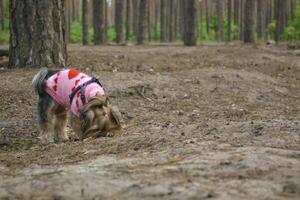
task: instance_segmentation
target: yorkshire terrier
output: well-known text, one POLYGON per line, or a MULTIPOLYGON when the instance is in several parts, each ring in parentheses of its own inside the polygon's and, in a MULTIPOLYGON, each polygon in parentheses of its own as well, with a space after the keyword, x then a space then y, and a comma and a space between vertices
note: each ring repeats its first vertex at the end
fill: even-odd
POLYGON ((40 132, 40 137, 43 143, 54 142, 64 142, 69 140, 69 136, 64 130, 66 125, 68 112, 70 115, 70 124, 78 139, 82 140, 91 137, 106 136, 108 132, 112 132, 121 129, 120 120, 120 113, 117 108, 110 105, 107 100, 104 89, 99 81, 95 77, 91 77, 75 69, 57 70, 52 70, 45 68, 36 74, 32 81, 32 85, 39 96, 38 107, 38 120, 40 132))

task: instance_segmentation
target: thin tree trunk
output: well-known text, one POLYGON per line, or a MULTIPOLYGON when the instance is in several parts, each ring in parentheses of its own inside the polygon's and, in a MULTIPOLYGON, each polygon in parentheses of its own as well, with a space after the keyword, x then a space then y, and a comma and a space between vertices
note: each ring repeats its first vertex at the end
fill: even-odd
POLYGON ((139 20, 139 14, 140 16, 139 10, 140 0, 132 0, 133 2, 133 7, 134 13, 133 11, 134 15, 133 19, 132 23, 133 21, 133 26, 134 34, 137 38, 138 34, 139 20))
POLYGON ((231 41, 231 22, 232 18, 231 20, 232 14, 232 0, 228 0, 228 7, 227 22, 227 41, 231 41))
POLYGON ((224 0, 217 0, 217 41, 220 42, 224 40, 224 0))
POLYGON ((148 40, 150 43, 152 38, 151 35, 151 8, 150 3, 152 2, 148 1, 147 4, 148 2, 147 11, 147 34, 148 40))
POLYGON ((116 0, 115 15, 115 24, 116 34, 116 38, 115 40, 117 44, 122 43, 124 38, 123 29, 123 24, 124 8, 124 0, 116 0))
POLYGON ((88 43, 88 26, 89 28, 88 23, 89 23, 88 16, 88 4, 87 0, 82 0, 82 28, 83 26, 82 31, 82 39, 83 45, 87 45, 88 43))
POLYGON ((257 36, 259 39, 264 38, 265 34, 265 26, 266 28, 265 23, 265 0, 257 0, 257 36))
POLYGON ((280 1, 278 0, 277 3, 277 10, 278 8, 276 15, 276 23, 275 40, 276 42, 280 41, 282 39, 281 37, 287 24, 287 17, 286 13, 287 5, 287 1, 280 1))
POLYGON ((180 30, 182 41, 185 43, 187 35, 186 37, 186 30, 187 26, 186 24, 187 18, 186 20, 187 10, 187 4, 185 0, 180 0, 180 4, 181 10, 180 8, 181 12, 180 16, 181 18, 180 20, 181 24, 180 22, 181 26, 181 32, 180 30))
POLYGON ((129 41, 130 35, 130 18, 131 14, 130 16, 131 12, 131 0, 126 0, 126 20, 125 27, 126 31, 125 38, 126 41, 129 41))
POLYGON ((155 13, 154 28, 154 36, 155 40, 158 40, 159 38, 158 26, 159 16, 159 10, 160 12, 159 8, 159 4, 156 0, 155 2, 155 13))
POLYGON ((93 19, 94 37, 94 44, 96 45, 105 44, 106 41, 105 36, 105 0, 93 0, 93 19))
POLYGON ((145 43, 146 39, 147 23, 147 14, 148 0, 140 0, 140 4, 139 11, 140 15, 139 16, 139 24, 137 40, 137 44, 139 45, 145 43))
POLYGON ((185 30, 185 37, 184 44, 187 46, 195 46, 196 44, 196 23, 197 13, 196 4, 196 0, 185 0, 185 5, 186 3, 185 9, 186 7, 185 18, 185 25, 186 23, 185 30))
POLYGON ((28 67, 26 66, 34 67, 66 67, 67 59, 67 55, 65 39, 65 29, 64 0, 44 0, 34 1, 30 0, 26 1, 14 0, 10 0, 9 4, 10 16, 10 40, 9 67, 28 67))
POLYGON ((3 3, 3 0, 0 0, 0 32, 4 30, 4 10, 3 5, 4 7, 3 3))
POLYGON ((241 29, 240 31, 241 23, 241 14, 240 10, 241 8, 240 4, 241 4, 240 0, 234 0, 234 22, 237 27, 238 27, 238 31, 234 38, 235 39, 239 40, 240 39, 240 35, 241 29))
POLYGON ((104 20, 103 24, 104 22, 104 27, 103 40, 105 44, 109 42, 108 33, 109 24, 108 19, 108 4, 107 0, 104 0, 104 20))
POLYGON ((166 6, 167 0, 161 0, 161 6, 160 11, 161 9, 160 16, 160 29, 161 33, 160 31, 161 39, 160 37, 161 42, 166 42, 166 26, 167 22, 166 17, 166 6))
POLYGON ((240 0, 240 28, 239 26, 240 32, 239 31, 240 36, 240 40, 242 40, 243 42, 244 38, 244 19, 245 5, 245 1, 248 1, 246 0, 240 0))
POLYGON ((65 16, 65 40, 67 44, 70 43, 70 32, 71 22, 70 16, 71 8, 70 10, 71 3, 70 5, 70 0, 66 0, 65 3, 65 14, 64 12, 65 16))
POLYGON ((210 34, 210 30, 211 18, 211 1, 209 0, 205 0, 206 16, 206 31, 208 35, 210 34))
POLYGON ((173 14, 174 4, 174 0, 169 0, 168 19, 168 42, 172 42, 174 38, 174 25, 173 14))
POLYGON ((254 41, 254 22, 255 4, 255 0, 246 0, 245 7, 244 25, 244 42, 247 43, 253 43, 254 41))

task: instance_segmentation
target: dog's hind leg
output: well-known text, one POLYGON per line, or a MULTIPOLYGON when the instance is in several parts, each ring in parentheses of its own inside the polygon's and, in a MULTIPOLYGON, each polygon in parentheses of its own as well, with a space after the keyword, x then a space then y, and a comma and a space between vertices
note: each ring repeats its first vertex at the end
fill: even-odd
POLYGON ((44 95, 39 97, 38 108, 38 118, 40 133, 40 138, 42 143, 49 143, 54 141, 54 137, 53 114, 53 108, 55 104, 54 103, 52 99, 49 95, 44 95))
POLYGON ((63 107, 58 105, 54 108, 55 118, 54 125, 55 141, 60 142, 64 142, 68 140, 69 139, 67 134, 64 129, 65 129, 66 124, 67 120, 67 110, 63 107))

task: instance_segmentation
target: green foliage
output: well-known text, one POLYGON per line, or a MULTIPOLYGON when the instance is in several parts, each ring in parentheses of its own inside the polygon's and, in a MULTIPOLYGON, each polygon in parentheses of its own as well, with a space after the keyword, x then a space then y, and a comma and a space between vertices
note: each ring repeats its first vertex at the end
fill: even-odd
MULTIPOLYGON (((154 24, 151 28, 151 37, 154 41, 155 40, 159 41, 160 39, 160 24, 157 24, 156 28, 154 24)), ((135 37, 134 34, 133 37, 135 37)))
POLYGON ((268 39, 273 39, 274 37, 276 26, 276 21, 272 21, 269 25, 268 23, 267 29, 268 39))
POLYGON ((115 26, 111 26, 110 28, 109 26, 107 33, 108 41, 114 41, 116 37, 115 26))
MULTIPOLYGON (((232 41, 233 39, 238 37, 239 32, 239 28, 238 26, 234 24, 234 20, 232 18, 231 25, 231 37, 232 41)), ((227 40, 228 30, 228 22, 226 19, 224 26, 224 36, 225 40, 227 40)))
MULTIPOLYGON (((289 25, 288 26, 285 30, 283 35, 285 39, 289 41, 300 40, 300 9, 295 9, 297 10, 295 14, 295 18, 294 19, 289 21, 289 25)), ((298 8, 300 7, 299 5, 298 8)))
POLYGON ((297 39, 297 36, 295 27, 290 26, 286 28, 284 34, 284 38, 289 41, 293 41, 293 40, 297 39))
POLYGON ((70 37, 71 41, 69 42, 74 43, 78 43, 82 42, 82 24, 78 21, 76 21, 71 24, 70 37))
POLYGON ((10 34, 9 27, 9 23, 8 19, 4 19, 4 31, 3 29, 0 33, 0 43, 7 44, 9 43, 10 34))
MULTIPOLYGON (((79 21, 74 21, 71 25, 70 33, 70 37, 71 43, 81 43, 82 41, 82 23, 79 21)), ((92 41, 93 37, 93 29, 91 28, 89 28, 89 41, 92 41)))

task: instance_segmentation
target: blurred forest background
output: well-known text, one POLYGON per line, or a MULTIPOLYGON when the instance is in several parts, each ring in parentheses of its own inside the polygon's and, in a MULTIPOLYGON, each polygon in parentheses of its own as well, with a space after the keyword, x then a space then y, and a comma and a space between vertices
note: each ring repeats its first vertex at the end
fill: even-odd
MULTIPOLYGON (((127 43, 170 42, 175 42, 182 41, 187 45, 195 45, 199 42, 203 41, 208 42, 217 42, 237 40, 248 42, 273 40, 277 41, 281 40, 290 41, 300 40, 300 0, 186 0, 64 0, 65 6, 64 12, 65 18, 65 34, 67 43, 81 43, 86 44, 90 43, 99 44, 115 43, 122 44, 127 43)), ((10 35, 9 30, 9 0, 0 0, 0 42, 3 44, 8 44, 10 35)))

